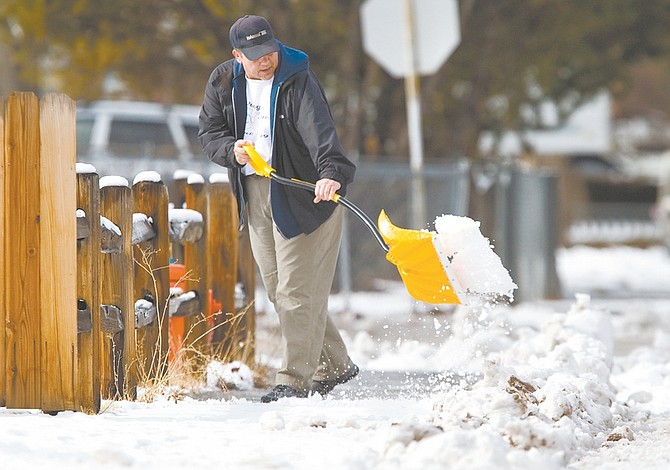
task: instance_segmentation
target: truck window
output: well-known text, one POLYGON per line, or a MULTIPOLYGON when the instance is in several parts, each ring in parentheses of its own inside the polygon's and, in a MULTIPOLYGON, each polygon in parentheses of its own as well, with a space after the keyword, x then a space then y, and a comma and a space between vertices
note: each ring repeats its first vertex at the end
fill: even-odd
POLYGON ((89 150, 92 130, 93 126, 94 120, 91 116, 91 118, 78 118, 76 122, 76 137, 77 153, 80 155, 86 155, 89 150))
POLYGON ((126 120, 114 119, 111 124, 108 149, 111 154, 123 157, 148 157, 160 159, 169 159, 176 158, 179 153, 173 142, 167 123, 147 122, 142 122, 126 120))

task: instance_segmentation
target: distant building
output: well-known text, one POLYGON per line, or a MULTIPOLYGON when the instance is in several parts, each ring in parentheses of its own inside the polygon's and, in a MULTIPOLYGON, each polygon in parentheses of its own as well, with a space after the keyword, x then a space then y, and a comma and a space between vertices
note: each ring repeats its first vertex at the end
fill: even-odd
POLYGON ((504 134, 501 140, 497 143, 498 149, 493 151, 494 140, 491 134, 484 134, 480 140, 480 148, 482 152, 505 156, 517 156, 525 153, 524 148, 530 148, 535 155, 605 155, 610 153, 612 149, 612 100, 609 93, 602 92, 593 99, 575 110, 562 126, 558 122, 558 113, 554 104, 549 102, 541 109, 543 124, 549 128, 545 130, 532 130, 522 133, 510 131, 504 134))

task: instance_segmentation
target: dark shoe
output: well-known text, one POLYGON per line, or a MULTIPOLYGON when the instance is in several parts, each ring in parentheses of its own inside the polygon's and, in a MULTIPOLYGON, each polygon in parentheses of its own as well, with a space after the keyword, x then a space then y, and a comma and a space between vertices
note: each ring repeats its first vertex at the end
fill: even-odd
POLYGON ((321 380, 323 381, 315 380, 312 383, 312 393, 318 393, 323 396, 325 396, 329 393, 338 385, 348 382, 358 375, 359 371, 358 366, 354 364, 344 375, 336 379, 330 380, 321 380))
POLYGON ((272 391, 265 395, 261 397, 261 403, 268 403, 279 400, 281 398, 295 397, 302 398, 306 398, 308 393, 299 391, 291 387, 286 385, 281 384, 274 387, 272 391))

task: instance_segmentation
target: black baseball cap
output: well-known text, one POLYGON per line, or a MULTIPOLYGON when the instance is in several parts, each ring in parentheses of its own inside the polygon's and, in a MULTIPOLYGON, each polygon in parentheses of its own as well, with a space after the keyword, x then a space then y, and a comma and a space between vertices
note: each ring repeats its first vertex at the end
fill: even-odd
POLYGON ((241 51, 248 60, 255 60, 269 53, 280 51, 280 46, 278 42, 275 38, 269 22, 264 17, 253 15, 245 15, 237 20, 230 29, 229 36, 232 47, 241 51))

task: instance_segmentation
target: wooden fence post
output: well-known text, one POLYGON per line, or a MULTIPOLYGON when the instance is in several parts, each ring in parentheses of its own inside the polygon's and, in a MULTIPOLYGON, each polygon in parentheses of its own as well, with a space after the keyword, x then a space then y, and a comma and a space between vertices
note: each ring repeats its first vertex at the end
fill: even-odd
POLYGON ((208 328, 211 322, 208 298, 208 282, 206 268, 207 259, 206 246, 206 238, 208 222, 207 205, 207 188, 201 175, 194 174, 188 177, 185 195, 186 207, 203 215, 203 235, 199 240, 184 245, 184 263, 188 278, 185 283, 185 291, 197 291, 202 311, 199 315, 190 316, 185 319, 185 329, 188 335, 187 346, 193 346, 201 352, 208 341, 208 328))
POLYGON ((39 408, 41 404, 40 376, 41 328, 39 311, 40 307, 40 266, 39 221, 40 211, 39 188, 40 181, 39 148, 39 101, 33 93, 13 93, 7 100, 5 119, 5 181, 4 200, 11 196, 14 203, 5 205, 3 222, 4 244, 4 283, 6 318, 5 328, 6 338, 6 404, 8 408, 39 408))
POLYGON ((40 239, 40 306, 42 343, 41 366, 41 409, 45 411, 75 410, 76 379, 77 342, 76 287, 76 181, 75 172, 76 150, 76 104, 68 97, 62 94, 48 93, 40 101, 40 139, 41 143, 40 164, 40 213, 39 217, 40 239))
POLYGON ((79 408, 86 413, 98 413, 101 405, 101 385, 100 350, 102 337, 100 319, 100 196, 98 175, 90 165, 77 165, 77 207, 84 212, 85 233, 77 234, 77 294, 78 304, 78 313, 81 317, 78 336, 79 361, 78 365, 79 383, 79 408))
POLYGON ((102 391, 105 398, 117 396, 134 399, 136 395, 137 377, 137 353, 135 333, 135 314, 132 296, 133 290, 133 277, 131 240, 132 226, 132 197, 131 190, 125 178, 110 176, 100 178, 100 189, 101 215, 115 224, 121 232, 121 244, 119 252, 103 253, 101 257, 101 310, 103 329, 107 320, 117 321, 115 318, 105 318, 106 313, 112 316, 120 313, 122 326, 120 331, 107 330, 102 349, 102 391), (104 365, 112 360, 112 367, 104 365))
POLYGON ((194 171, 182 169, 174 172, 171 183, 169 186, 170 201, 174 206, 176 208, 183 208, 186 202, 186 187, 188 178, 195 173, 194 171))
POLYGON ((4 234, 5 178, 5 127, 4 123, 5 103, 4 97, 0 96, 0 193, 2 197, 0 200, 0 220, 4 224, 0 229, 0 407, 6 406, 6 383, 7 363, 6 359, 7 355, 6 344, 6 326, 5 283, 5 256, 4 249, 5 245, 4 234))
POLYGON ((148 172, 137 176, 133 185, 133 212, 142 214, 151 219, 154 236, 148 240, 140 242, 133 247, 134 257, 134 299, 144 299, 152 301, 156 309, 156 319, 148 325, 137 330, 138 350, 140 373, 144 377, 155 377, 166 369, 169 345, 168 330, 168 300, 170 293, 169 279, 170 243, 168 221, 168 191, 157 172, 148 172))
MULTIPOLYGON (((0 207, 0 343, 0 406, 11 408, 40 408, 45 411, 80 410, 94 414, 100 411, 101 391, 106 398, 136 398, 140 367, 148 380, 156 376, 166 364, 169 346, 168 316, 170 289, 170 230, 168 218, 169 193, 162 181, 138 180, 132 189, 123 177, 98 178, 95 170, 76 166, 76 104, 65 95, 48 94, 40 101, 33 93, 14 93, 6 100, 0 99, 0 191, 3 197, 0 207), (133 243, 133 210, 151 219, 156 235, 133 243), (157 318, 136 330, 137 313, 134 300, 151 299, 156 305, 157 318), (108 222, 119 240, 110 242, 104 232, 108 222)), ((201 313, 185 316, 189 338, 186 345, 209 353, 210 339, 235 345, 245 342, 245 356, 253 358, 253 306, 250 302, 242 326, 232 337, 223 325, 236 312, 235 289, 238 276, 252 299, 254 271, 247 240, 237 232, 237 208, 228 184, 214 176, 208 188, 201 176, 191 173, 187 181, 176 180, 174 186, 183 190, 179 205, 202 214, 203 236, 182 246, 186 269, 185 290, 197 292, 201 313), (213 305, 220 303, 222 312, 211 311, 213 305)))
POLYGON ((211 284, 213 298, 221 303, 221 312, 210 312, 214 315, 214 324, 213 341, 215 349, 223 358, 229 358, 233 349, 232 345, 238 343, 239 338, 231 338, 230 333, 236 331, 232 327, 237 323, 235 319, 235 287, 237 282, 238 262, 238 224, 237 205, 226 174, 219 173, 210 177, 208 205, 207 244, 207 264, 208 272, 207 276, 211 284))
POLYGON ((75 144, 75 104, 63 95, 47 94, 41 103, 33 93, 12 93, 5 107, 3 173, 3 311, 3 381, 6 406, 12 408, 40 408, 48 412, 75 409, 76 319, 75 277, 76 273, 75 250, 75 236, 76 228, 74 186, 75 144))

